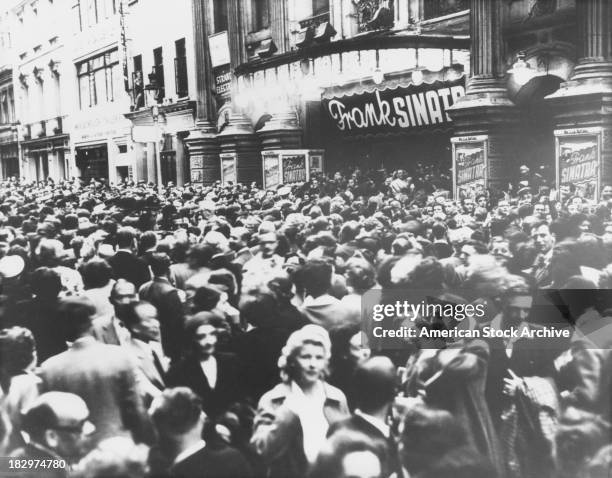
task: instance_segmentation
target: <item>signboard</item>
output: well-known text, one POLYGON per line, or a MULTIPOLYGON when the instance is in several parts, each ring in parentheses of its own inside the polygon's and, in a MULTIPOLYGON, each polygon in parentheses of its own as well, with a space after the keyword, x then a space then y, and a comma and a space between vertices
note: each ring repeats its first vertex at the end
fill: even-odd
POLYGON ((191 182, 194 183, 202 183, 203 181, 203 170, 199 169, 200 170, 193 170, 192 168, 191 173, 191 182))
POLYGON ((596 128, 587 128, 585 129, 563 130, 555 131, 557 147, 557 182, 561 191, 565 190, 569 192, 570 184, 576 189, 575 194, 590 200, 597 200, 600 187, 601 136, 600 130, 596 128))
POLYGON ((209 36, 209 46, 211 61, 211 66, 214 68, 225 65, 230 64, 230 52, 228 38, 228 31, 224 31, 219 33, 209 36))
POLYGON ((279 152, 267 151, 262 153, 263 161, 263 185, 264 189, 274 188, 281 183, 280 164, 279 152))
POLYGON ((323 172, 323 153, 316 152, 318 153, 313 152, 310 156, 309 166, 310 176, 314 173, 319 173, 323 172))
POLYGON ((215 87, 215 91, 216 95, 220 96, 226 99, 231 96, 231 91, 232 75, 229 64, 214 69, 215 87))
POLYGON ((297 154, 282 154, 282 172, 283 184, 289 184, 307 181, 307 157, 306 153, 301 153, 297 154))
POLYGON ((332 127, 346 135, 358 135, 380 133, 415 131, 431 128, 450 127, 451 119, 446 111, 460 98, 465 95, 465 76, 458 80, 450 82, 437 81, 430 84, 412 85, 405 87, 367 92, 323 100, 323 107, 332 127))
POLYGON ((487 187, 487 145, 488 141, 486 136, 472 136, 470 137, 460 137, 451 139, 453 147, 453 170, 454 198, 459 199, 467 197, 474 198, 477 194, 485 192, 487 187))
POLYGON ((237 180, 236 163, 236 158, 235 154, 231 153, 225 153, 220 155, 221 169, 221 179, 223 186, 227 185, 231 182, 232 184, 236 184, 237 180))

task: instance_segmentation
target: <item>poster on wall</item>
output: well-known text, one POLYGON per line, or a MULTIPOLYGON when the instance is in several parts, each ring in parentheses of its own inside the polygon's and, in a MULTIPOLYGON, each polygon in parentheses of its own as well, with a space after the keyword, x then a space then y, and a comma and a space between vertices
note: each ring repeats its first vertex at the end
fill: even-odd
POLYGON ((191 173, 191 182, 194 183, 202 183, 203 181, 203 170, 199 169, 197 170, 193 170, 192 168, 191 173))
POLYGON ((221 179, 224 186, 231 183, 236 184, 237 180, 236 163, 236 159, 235 155, 230 153, 230 154, 220 154, 221 168, 221 179))
POLYGON ((462 199, 468 197, 474 198, 478 194, 486 192, 487 156, 487 140, 486 136, 474 136, 472 137, 466 137, 452 138, 453 150, 453 166, 454 194, 456 199, 462 199))
POLYGON ((570 195, 577 195, 592 200, 597 200, 599 191, 600 173, 600 159, 601 155, 600 146, 601 138, 599 132, 593 129, 574 129, 555 132, 557 137, 557 182, 564 201, 570 195), (575 187, 575 192, 571 192, 571 186, 575 187))
POLYGON ((302 182, 307 182, 307 153, 300 153, 298 154, 286 154, 282 155, 282 172, 283 184, 290 184, 302 182))
POLYGON ((323 152, 316 152, 312 152, 310 156, 309 166, 310 176, 314 174, 323 173, 323 152))
POLYGON ((263 183, 264 189, 274 188, 279 185, 281 181, 280 168, 280 161, 279 154, 275 152, 262 152, 263 160, 263 183))

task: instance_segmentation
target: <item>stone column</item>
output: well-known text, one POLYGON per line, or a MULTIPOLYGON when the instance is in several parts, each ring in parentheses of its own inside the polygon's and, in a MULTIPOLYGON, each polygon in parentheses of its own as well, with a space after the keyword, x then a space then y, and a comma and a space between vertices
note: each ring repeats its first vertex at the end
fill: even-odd
POLYGON ((546 98, 554 111, 556 128, 560 130, 560 137, 565 134, 563 130, 571 129, 594 128, 601 133, 601 155, 600 159, 601 181, 603 185, 612 182, 612 3, 608 0, 576 0, 576 10, 579 33, 578 60, 573 73, 569 80, 561 85, 560 89, 546 98))
POLYGON ((506 88, 502 28, 502 0, 471 0, 470 8, 471 66, 471 75, 467 80, 466 95, 450 108, 450 115, 454 122, 454 138, 461 137, 486 135, 488 139, 487 144, 489 189, 505 188, 511 173, 520 166, 515 162, 521 155, 517 150, 517 135, 516 128, 518 121, 516 107, 508 97, 506 88))
POLYGON ((262 161, 260 151, 260 143, 248 118, 241 114, 233 113, 230 117, 229 123, 225 128, 218 136, 222 155, 226 153, 235 155, 236 165, 236 179, 238 183, 248 184, 255 182, 261 185, 262 181, 262 161))
POLYGON ((272 38, 278 49, 278 53, 283 53, 289 50, 289 34, 288 30, 289 26, 289 22, 287 4, 287 0, 270 0, 270 27, 272 38))
POLYGON ((213 81, 208 40, 208 32, 206 27, 209 23, 207 4, 207 0, 192 0, 194 43, 196 74, 196 88, 197 92, 196 105, 196 128, 190 131, 188 138, 185 140, 189 153, 190 168, 193 177, 205 183, 210 183, 219 179, 220 175, 217 138, 216 137, 216 107, 213 95, 213 81))

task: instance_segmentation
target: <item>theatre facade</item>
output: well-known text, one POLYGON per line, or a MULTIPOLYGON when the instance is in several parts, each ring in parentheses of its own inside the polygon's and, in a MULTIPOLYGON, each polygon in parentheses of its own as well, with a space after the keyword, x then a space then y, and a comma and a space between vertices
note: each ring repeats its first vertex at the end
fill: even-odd
POLYGON ((287 0, 209 2, 193 0, 206 7, 200 13, 210 32, 196 33, 196 46, 213 59, 208 80, 198 72, 199 83, 216 93, 206 101, 198 100, 198 132, 187 139, 192 180, 207 182, 214 180, 263 183, 267 187, 307 179, 319 169, 329 173, 350 168, 447 172, 452 195, 461 197, 488 190, 494 195, 519 181, 519 166, 524 165, 564 197, 577 194, 596 200, 603 184, 612 180, 610 128, 612 67, 610 31, 612 6, 605 0, 576 1, 572 0, 427 0, 300 1, 287 0), (225 44, 212 37, 227 32, 225 44), (225 63, 214 60, 225 56, 225 63))

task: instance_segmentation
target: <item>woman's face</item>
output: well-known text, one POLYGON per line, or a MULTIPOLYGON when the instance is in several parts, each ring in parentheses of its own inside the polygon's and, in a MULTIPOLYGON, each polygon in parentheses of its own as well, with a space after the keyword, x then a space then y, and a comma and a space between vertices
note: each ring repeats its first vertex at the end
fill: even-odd
POLYGON ((297 369, 297 380, 300 385, 311 385, 318 381, 321 377, 326 365, 326 361, 324 348, 320 345, 310 344, 307 343, 302 346, 296 357, 297 369))

